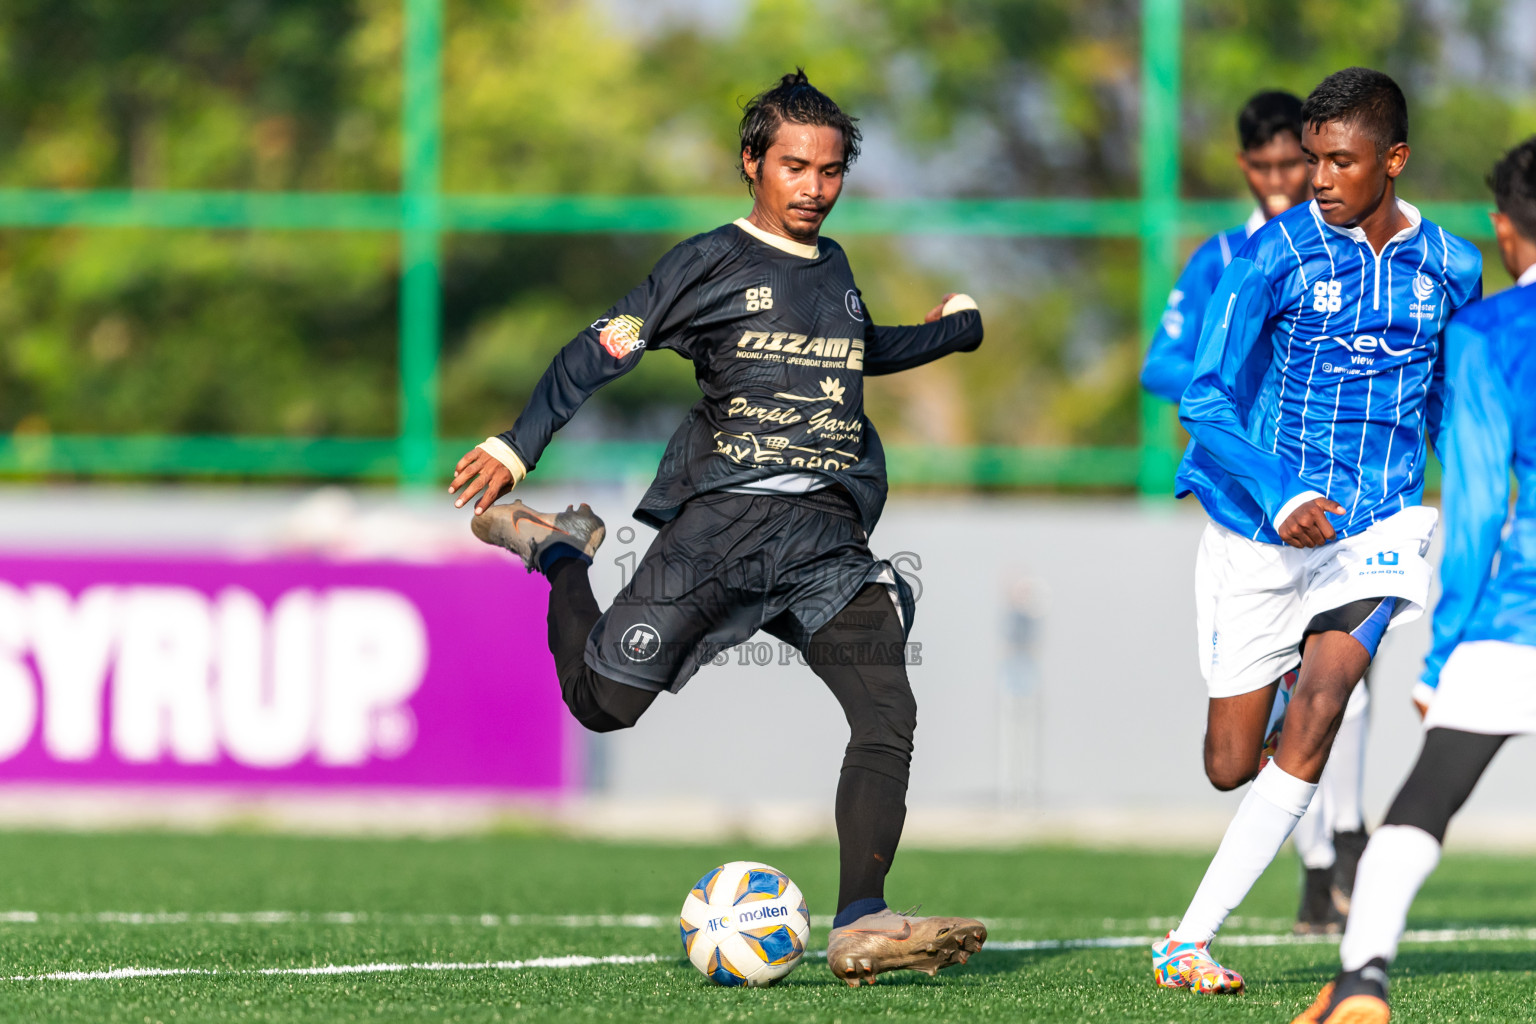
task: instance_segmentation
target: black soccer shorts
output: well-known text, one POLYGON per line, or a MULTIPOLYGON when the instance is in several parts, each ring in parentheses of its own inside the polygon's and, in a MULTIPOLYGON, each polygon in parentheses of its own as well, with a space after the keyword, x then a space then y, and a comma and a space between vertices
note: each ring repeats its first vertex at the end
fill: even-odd
POLYGON ((601 675, 645 689, 678 691, 705 663, 762 629, 804 651, 814 634, 840 611, 866 583, 880 581, 891 587, 907 634, 916 608, 911 588, 890 563, 874 558, 852 502, 838 490, 800 495, 751 495, 714 491, 688 501, 676 517, 664 525, 631 579, 593 628, 585 648, 585 663, 601 675))

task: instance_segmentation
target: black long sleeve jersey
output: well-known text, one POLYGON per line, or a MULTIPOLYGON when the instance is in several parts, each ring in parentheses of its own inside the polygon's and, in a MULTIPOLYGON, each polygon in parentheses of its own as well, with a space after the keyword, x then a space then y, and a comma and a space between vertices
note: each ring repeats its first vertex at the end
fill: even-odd
POLYGON ((597 389, 634 368, 647 349, 672 349, 692 360, 703 395, 671 438, 654 479, 634 515, 659 528, 693 496, 789 473, 813 473, 848 489, 866 530, 872 530, 886 502, 887 484, 883 447, 863 411, 862 378, 917 367, 951 352, 975 350, 984 337, 979 313, 972 307, 924 325, 884 327, 871 322, 842 247, 823 237, 814 255, 784 251, 730 224, 681 242, 658 262, 647 279, 562 348, 538 383, 512 430, 499 435, 531 470, 554 434, 597 389))

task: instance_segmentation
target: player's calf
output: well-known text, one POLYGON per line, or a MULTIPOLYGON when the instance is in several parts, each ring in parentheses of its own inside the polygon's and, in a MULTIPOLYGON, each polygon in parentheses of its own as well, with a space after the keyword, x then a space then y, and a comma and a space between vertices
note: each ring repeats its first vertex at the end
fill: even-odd
POLYGON ((1293 928, 1294 934, 1305 935, 1338 934, 1342 929, 1347 909, 1341 910, 1334 897, 1334 867, 1305 869, 1302 891, 1296 922, 1293 928))
POLYGON ((1307 636, 1298 682, 1290 703, 1275 760, 1288 774, 1313 783, 1320 778, 1351 692, 1370 664, 1371 652, 1346 631, 1331 629, 1307 636))
POLYGON ((1359 861, 1370 838, 1364 828, 1343 832, 1334 832, 1333 839, 1336 855, 1330 886, 1330 899, 1340 916, 1347 917, 1350 909, 1359 861))

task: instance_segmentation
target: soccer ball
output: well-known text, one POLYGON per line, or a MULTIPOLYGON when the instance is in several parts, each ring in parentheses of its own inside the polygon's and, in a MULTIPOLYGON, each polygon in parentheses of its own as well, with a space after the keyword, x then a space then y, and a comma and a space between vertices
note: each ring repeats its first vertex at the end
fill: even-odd
POLYGON ((802 892, 784 873, 759 862, 736 861, 711 869, 689 891, 679 917, 682 945, 692 964, 716 984, 726 986, 763 986, 773 984, 791 972, 803 957, 809 935, 810 917, 802 892))

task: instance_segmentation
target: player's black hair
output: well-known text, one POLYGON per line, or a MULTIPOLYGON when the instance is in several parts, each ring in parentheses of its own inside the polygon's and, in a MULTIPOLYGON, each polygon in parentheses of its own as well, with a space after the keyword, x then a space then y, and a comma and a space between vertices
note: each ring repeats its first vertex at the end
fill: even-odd
POLYGON ((1494 193, 1498 210, 1510 218, 1518 232, 1529 240, 1536 241, 1536 136, 1532 136, 1505 153, 1494 166, 1488 177, 1488 182, 1494 193))
MULTIPOLYGON (((851 166, 860 152, 861 133, 856 124, 857 119, 843 112, 835 102, 810 83, 804 69, 798 67, 794 73, 784 75, 777 84, 754 97, 744 105, 740 129, 741 151, 759 164, 774 140, 782 123, 833 127, 841 132, 844 145, 844 168, 851 166)), ((739 172, 751 191, 754 183, 742 159, 739 172)))
POLYGON ((1381 72, 1359 66, 1343 69, 1328 76, 1309 95, 1302 107, 1302 117, 1305 124, 1316 131, 1329 121, 1359 125, 1374 141, 1379 156, 1393 145, 1408 142, 1408 112, 1404 94, 1392 78, 1381 72))
POLYGON ((1264 146, 1282 132, 1290 131, 1300 143, 1302 135, 1302 101, 1293 94, 1283 91, 1264 91, 1252 96, 1237 117, 1237 127, 1241 148, 1246 151, 1264 146))

